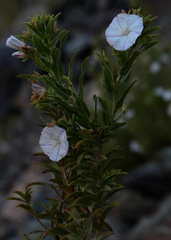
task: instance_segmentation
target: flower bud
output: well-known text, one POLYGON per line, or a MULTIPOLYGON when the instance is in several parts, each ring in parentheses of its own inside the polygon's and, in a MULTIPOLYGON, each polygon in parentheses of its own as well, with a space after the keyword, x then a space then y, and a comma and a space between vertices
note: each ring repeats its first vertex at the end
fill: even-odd
POLYGON ((17 57, 22 59, 26 57, 25 53, 24 53, 21 51, 17 51, 13 53, 12 52, 12 56, 17 57))
POLYGON ((21 41, 12 35, 12 36, 9 37, 6 41, 6 46, 7 46, 13 49, 18 50, 22 50, 20 49, 26 45, 23 41, 21 41))
POLYGON ((45 95, 46 89, 42 86, 38 84, 33 82, 32 85, 32 94, 31 99, 32 103, 36 103, 38 101, 45 95))

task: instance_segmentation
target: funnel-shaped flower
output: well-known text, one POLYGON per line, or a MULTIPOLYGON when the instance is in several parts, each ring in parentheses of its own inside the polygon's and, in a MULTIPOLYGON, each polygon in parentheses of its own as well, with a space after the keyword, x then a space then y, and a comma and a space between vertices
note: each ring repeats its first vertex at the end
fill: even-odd
POLYGON ((17 50, 21 50, 21 48, 25 46, 25 43, 21 41, 17 38, 12 35, 12 36, 9 37, 6 41, 6 46, 7 46, 13 49, 17 50))
POLYGON ((137 15, 133 14, 120 13, 115 17, 114 18, 109 26, 106 31, 105 34, 107 41, 113 48, 119 51, 124 51, 128 49, 135 43, 137 39, 141 34, 143 30, 144 26, 143 25, 143 18, 137 15))
POLYGON ((39 142, 40 146, 45 154, 52 160, 54 161, 58 161, 67 155, 69 146, 65 129, 61 128, 57 126, 54 126, 50 127, 45 127, 42 131, 39 142))
POLYGON ((22 47, 23 49, 26 45, 25 43, 12 35, 12 36, 9 37, 6 41, 6 46, 7 46, 15 50, 18 50, 11 55, 22 59, 26 57, 25 53, 22 51, 22 47))

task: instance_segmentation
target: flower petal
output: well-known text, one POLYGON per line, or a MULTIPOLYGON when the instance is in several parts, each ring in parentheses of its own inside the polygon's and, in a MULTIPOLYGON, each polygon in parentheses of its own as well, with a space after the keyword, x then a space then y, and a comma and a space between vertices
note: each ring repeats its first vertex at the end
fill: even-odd
POLYGON ((6 41, 6 45, 11 48, 17 50, 21 50, 19 49, 25 46, 25 45, 26 44, 14 36, 13 35, 9 37, 6 41))
POLYGON ((109 26, 106 30, 105 33, 106 39, 109 44, 110 45, 117 50, 122 51, 124 51, 128 49, 135 43, 137 39, 141 34, 143 30, 144 26, 143 25, 143 21, 142 17, 138 16, 139 15, 122 13, 120 14, 119 14, 115 17, 114 18, 109 26))
POLYGON ((140 35, 142 32, 144 27, 143 25, 143 21, 142 17, 133 14, 129 16, 128 20, 128 24, 130 31, 136 32, 136 33, 140 35))
POLYGON ((54 127, 45 127, 42 131, 39 142, 40 146, 45 154, 52 160, 54 161, 58 161, 64 157, 65 157, 68 152, 69 146, 65 129, 61 128, 57 126, 52 126, 54 127))

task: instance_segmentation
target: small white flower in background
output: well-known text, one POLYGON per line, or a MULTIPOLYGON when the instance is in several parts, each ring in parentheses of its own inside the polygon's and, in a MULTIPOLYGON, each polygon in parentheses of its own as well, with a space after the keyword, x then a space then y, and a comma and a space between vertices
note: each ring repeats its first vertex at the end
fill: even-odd
POLYGON ((135 110, 131 109, 129 109, 125 114, 125 118, 128 120, 132 119, 135 115, 135 110))
POLYGON ((150 65, 150 72, 154 74, 155 74, 159 72, 160 72, 161 68, 161 66, 159 62, 156 61, 154 62, 150 65))
POLYGON ((143 22, 143 18, 137 15, 133 14, 120 13, 115 17, 114 18, 109 26, 106 31, 105 34, 107 41, 114 49, 121 51, 125 51, 131 47, 135 43, 137 39, 141 34, 143 30, 144 27, 143 22))
POLYGON ((39 142, 41 148, 46 155, 53 161, 58 161, 60 160, 67 155, 69 147, 69 143, 68 142, 66 133, 65 129, 62 128, 55 125, 56 126, 49 127, 45 127, 42 131, 39 142))
POLYGON ((134 152, 141 153, 143 152, 143 148, 142 147, 137 141, 134 140, 130 142, 130 150, 134 152))
POLYGON ((161 87, 158 87, 154 89, 154 93, 155 95, 160 97, 165 101, 171 101, 171 90, 168 90, 161 87))
POLYGON ((15 50, 18 50, 11 55, 14 56, 15 56, 19 58, 24 58, 25 56, 24 52, 22 52, 22 48, 26 46, 26 44, 22 41, 12 35, 12 36, 9 37, 6 41, 6 46, 7 46, 15 50))

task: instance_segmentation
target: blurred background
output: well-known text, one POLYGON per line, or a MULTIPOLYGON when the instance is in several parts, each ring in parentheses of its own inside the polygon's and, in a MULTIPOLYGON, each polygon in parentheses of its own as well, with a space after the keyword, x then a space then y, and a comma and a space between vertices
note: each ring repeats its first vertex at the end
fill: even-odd
MULTIPOLYGON (((94 51, 99 48, 109 48, 104 38, 104 31, 114 16, 122 10, 135 6, 136 1, 126 0, 35 0, 8 0, 1 3, 0 14, 0 129, 0 160, 1 164, 0 173, 0 239, 11 240, 22 239, 22 234, 33 230, 37 228, 37 223, 24 212, 16 207, 16 202, 5 200, 13 191, 21 189, 31 181, 40 181, 46 178, 42 175, 39 160, 33 158, 33 153, 39 151, 38 141, 41 130, 39 126, 39 113, 30 105, 30 85, 25 81, 17 77, 18 74, 31 72, 34 68, 32 62, 21 63, 18 59, 11 57, 12 50, 5 46, 5 41, 8 36, 19 34, 24 28, 24 22, 28 21, 32 16, 42 13, 62 13, 59 21, 61 25, 71 31, 71 33, 64 50, 64 62, 73 54, 78 53, 75 65, 75 82, 79 73, 79 65, 86 56, 92 57, 92 69, 87 74, 87 82, 85 88, 87 101, 91 101, 92 95, 99 90, 94 80, 96 76, 93 73, 93 69, 96 65, 96 61, 93 57, 94 51)), ((141 3, 150 13, 157 16, 156 22, 160 27, 159 44, 149 51, 141 56, 134 68, 134 76, 138 82, 128 99, 128 110, 124 118, 128 120, 128 125, 119 131, 116 137, 118 143, 125 151, 126 155, 123 161, 116 162, 116 168, 122 168, 130 173, 122 179, 127 189, 113 197, 121 204, 113 210, 108 219, 113 228, 114 234, 111 239, 150 240, 171 240, 171 202, 170 198, 171 190, 171 79, 171 49, 170 45, 171 35, 171 18, 170 14, 171 4, 170 0, 165 0, 164 5, 162 0, 145 0, 141 3)), ((49 191, 38 189, 34 198, 41 200, 43 196, 48 196, 49 191)))

